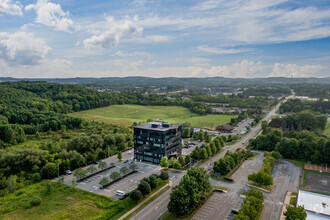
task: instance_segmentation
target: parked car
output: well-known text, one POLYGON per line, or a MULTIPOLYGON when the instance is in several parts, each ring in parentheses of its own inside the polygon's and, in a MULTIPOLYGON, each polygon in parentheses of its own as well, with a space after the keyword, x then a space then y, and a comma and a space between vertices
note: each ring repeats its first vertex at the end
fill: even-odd
POLYGON ((67 175, 71 175, 72 173, 73 172, 69 170, 65 170, 65 174, 67 175))
POLYGON ((128 162, 127 158, 124 162, 125 163, 127 163, 128 162))
POLYGON ((237 209, 233 209, 232 208, 231 213, 235 214, 239 214, 239 211, 237 209))
POLYGON ((118 190, 116 191, 116 195, 123 196, 125 196, 125 192, 118 190))

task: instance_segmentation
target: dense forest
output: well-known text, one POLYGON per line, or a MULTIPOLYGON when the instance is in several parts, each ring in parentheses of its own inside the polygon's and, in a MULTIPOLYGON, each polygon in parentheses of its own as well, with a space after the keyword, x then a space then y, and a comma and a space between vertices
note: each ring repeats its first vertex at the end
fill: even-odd
POLYGON ((255 139, 250 142, 250 146, 254 149, 260 150, 271 151, 275 150, 279 152, 284 158, 300 160, 307 161, 312 161, 312 163, 316 163, 320 164, 325 163, 330 164, 330 141, 325 137, 316 134, 316 133, 305 130, 300 132, 294 131, 287 132, 283 132, 277 129, 275 129, 267 133, 260 135, 255 139))
POLYGON ((279 118, 273 118, 269 125, 272 127, 280 128, 284 131, 295 131, 293 130, 300 131, 304 130, 313 131, 318 131, 323 130, 326 128, 327 120, 327 116, 318 112, 316 112, 309 110, 305 110, 297 113, 287 114, 286 116, 279 118))
MULTIPOLYGON (((304 84, 306 83, 302 84, 292 85, 291 88, 293 88, 298 96, 307 96, 311 98, 323 98, 330 99, 330 88, 329 84, 314 84, 316 83, 310 84, 304 84)), ((324 83, 327 81, 326 78, 324 83)))
POLYGON ((277 103, 277 100, 268 99, 268 96, 262 96, 250 98, 247 96, 242 94, 234 95, 236 94, 228 95, 219 94, 215 95, 211 95, 194 92, 182 92, 182 93, 172 96, 176 97, 181 98, 179 97, 189 98, 189 99, 197 102, 208 103, 212 105, 227 105, 231 107, 249 108, 253 109, 257 109, 262 110, 265 106, 274 105, 277 103))

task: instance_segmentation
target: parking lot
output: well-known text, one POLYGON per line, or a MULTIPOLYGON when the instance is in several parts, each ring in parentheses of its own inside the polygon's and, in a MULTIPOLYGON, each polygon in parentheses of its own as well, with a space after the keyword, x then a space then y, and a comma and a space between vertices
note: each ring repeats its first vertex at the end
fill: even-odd
POLYGON ((204 144, 204 141, 194 141, 194 143, 188 144, 185 146, 189 146, 190 144, 190 147, 183 147, 182 150, 182 155, 187 155, 192 153, 193 151, 197 146, 200 147, 204 144))
POLYGON ((305 190, 309 190, 322 193, 330 193, 330 174, 324 174, 312 173, 308 172, 306 175, 306 187, 304 187, 305 190))
MULTIPOLYGON (((112 197, 116 200, 120 198, 116 195, 116 191, 119 190, 126 192, 130 192, 136 188, 142 178, 150 176, 152 174, 159 174, 160 166, 153 165, 140 162, 136 162, 139 168, 137 172, 130 175, 116 182, 108 187, 101 188, 100 181, 103 177, 107 177, 111 180, 109 176, 114 171, 120 172, 121 167, 129 167, 129 163, 125 163, 115 162, 116 167, 110 169, 77 183, 77 188, 87 191, 107 196, 112 197)), ((72 178, 66 178, 64 182, 68 185, 72 185, 72 178)))

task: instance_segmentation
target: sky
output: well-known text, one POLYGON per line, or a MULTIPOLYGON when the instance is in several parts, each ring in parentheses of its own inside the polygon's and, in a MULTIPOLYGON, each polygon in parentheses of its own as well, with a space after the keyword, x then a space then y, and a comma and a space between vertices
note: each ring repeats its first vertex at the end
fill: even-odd
POLYGON ((0 0, 0 77, 37 78, 100 77, 115 77, 136 76, 159 77, 225 77, 234 78, 279 77, 330 77, 330 0, 324 0, 172 0, 99 0, 95 1, 85 0, 36 0, 28 1, 0 0))

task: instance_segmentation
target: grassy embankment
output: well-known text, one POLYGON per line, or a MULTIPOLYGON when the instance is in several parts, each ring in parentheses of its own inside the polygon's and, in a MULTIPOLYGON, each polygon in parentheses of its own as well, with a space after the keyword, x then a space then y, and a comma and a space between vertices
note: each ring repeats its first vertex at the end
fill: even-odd
POLYGON ((77 112, 70 114, 71 116, 78 117, 85 119, 114 124, 121 126, 130 126, 134 122, 147 121, 149 118, 154 120, 159 119, 167 121, 173 123, 182 123, 189 122, 193 127, 210 128, 214 127, 218 125, 228 123, 232 117, 237 117, 234 115, 230 115, 210 114, 203 116, 190 112, 187 108, 182 107, 178 106, 152 106, 130 105, 112 105, 112 106, 93 109, 85 111, 77 112))

